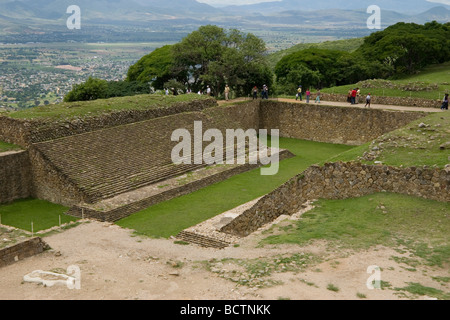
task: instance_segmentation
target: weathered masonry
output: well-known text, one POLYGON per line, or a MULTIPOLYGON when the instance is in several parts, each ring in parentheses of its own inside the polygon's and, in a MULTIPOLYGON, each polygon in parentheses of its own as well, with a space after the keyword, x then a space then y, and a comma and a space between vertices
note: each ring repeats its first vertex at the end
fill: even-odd
MULTIPOLYGON (((386 133, 397 129, 427 114, 419 112, 371 110, 358 108, 303 105, 270 101, 249 101, 231 106, 218 106, 216 100, 208 99, 179 104, 170 108, 152 109, 148 111, 123 111, 112 114, 61 123, 38 120, 18 120, 0 116, 0 140, 20 145, 25 151, 0 155, 0 203, 6 203, 17 199, 33 197, 72 207, 74 215, 100 216, 102 220, 113 220, 135 212, 144 206, 175 197, 219 181, 254 167, 234 168, 203 180, 145 199, 140 199, 135 205, 128 203, 125 208, 114 208, 109 218, 107 212, 93 212, 92 205, 128 192, 194 171, 206 165, 172 165, 171 150, 176 143, 170 139, 174 130, 181 128, 192 130, 195 121, 202 121, 204 130, 215 128, 220 130, 233 129, 279 129, 281 136, 315 141, 356 145, 364 144, 386 133), (91 205, 90 209, 82 209, 87 205, 91 205)), ((290 157, 285 151, 281 158, 290 157)))

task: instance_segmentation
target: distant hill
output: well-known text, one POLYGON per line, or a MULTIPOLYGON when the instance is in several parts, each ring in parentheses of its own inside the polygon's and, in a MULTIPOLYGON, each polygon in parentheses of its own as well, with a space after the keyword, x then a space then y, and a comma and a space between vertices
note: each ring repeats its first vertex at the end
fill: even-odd
POLYGON ((275 68, 276 64, 285 56, 298 51, 307 49, 312 48, 316 48, 352 52, 358 49, 364 42, 364 38, 355 38, 353 39, 348 39, 333 41, 329 41, 318 43, 311 43, 299 44, 285 50, 278 51, 269 55, 268 60, 271 67, 275 68))
POLYGON ((90 22, 95 22, 97 19, 115 21, 128 20, 138 17, 143 20, 147 17, 148 21, 153 18, 163 19, 167 19, 175 17, 198 17, 205 14, 213 14, 221 11, 208 5, 199 3, 194 0, 172 0, 168 1, 160 0, 97 0, 93 1, 89 0, 26 0, 12 1, 4 0, 0 2, 0 12, 10 17, 18 19, 34 18, 50 20, 67 18, 66 9, 71 5, 77 4, 81 9, 83 18, 90 22))
MULTIPOLYGON (((285 48, 292 43, 298 43, 301 39, 351 38, 366 36, 373 32, 367 28, 366 22, 369 15, 366 10, 369 5, 373 4, 374 0, 322 0, 318 1, 300 0, 286 0, 263 3, 255 5, 233 6, 217 8, 192 0, 24 0, 0 0, 0 42, 33 42, 70 41, 131 41, 153 41, 150 32, 161 32, 170 33, 171 40, 179 38, 203 25, 214 24, 224 28, 236 28, 264 37, 264 33, 274 32, 270 36, 276 42, 283 38, 289 38, 275 48, 285 48), (66 12, 67 8, 74 3, 81 8, 82 24, 88 27, 77 33, 68 34, 65 21, 69 16, 66 12), (306 38, 294 34, 304 35, 309 33, 306 38)), ((450 20, 450 6, 442 5, 423 0, 377 0, 376 2, 382 9, 382 28, 401 22, 414 22, 422 24, 428 21, 446 22, 450 20)))
POLYGON ((241 14, 247 14, 258 13, 266 15, 272 13, 291 10, 310 11, 336 9, 348 11, 349 10, 359 10, 368 8, 371 5, 377 5, 384 10, 389 11, 395 11, 409 15, 415 15, 437 6, 438 4, 423 0, 379 0, 375 1, 371 0, 322 0, 318 1, 302 0, 282 0, 251 5, 237 6, 230 6, 223 8, 225 11, 241 14))
POLYGON ((428 21, 433 21, 433 20, 437 21, 441 23, 449 22, 450 20, 450 10, 443 6, 438 6, 440 7, 435 7, 425 12, 420 14, 413 17, 413 20, 420 23, 424 23, 428 21))

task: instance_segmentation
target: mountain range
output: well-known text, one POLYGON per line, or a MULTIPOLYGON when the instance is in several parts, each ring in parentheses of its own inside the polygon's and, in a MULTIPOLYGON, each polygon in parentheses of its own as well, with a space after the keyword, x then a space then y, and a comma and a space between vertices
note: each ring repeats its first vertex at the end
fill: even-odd
POLYGON ((352 10, 360 11, 365 10, 372 5, 378 5, 382 10, 389 11, 395 11, 401 14, 408 15, 416 15, 438 6, 444 6, 450 9, 450 6, 439 3, 422 0, 364 0, 354 1, 356 0, 321 0, 317 1, 303 0, 281 0, 283 1, 278 1, 259 3, 259 4, 235 6, 227 6, 223 8, 225 11, 242 14, 258 13, 265 14, 272 12, 288 11, 292 10, 301 11, 313 11, 334 9, 347 11, 352 10))
MULTIPOLYGON (((423 23, 434 20, 441 22, 450 22, 450 6, 423 0, 376 0, 321 0, 317 1, 303 0, 285 0, 248 5, 215 7, 192 0, 29 0, 0 0, 0 42, 5 41, 1 36, 8 35, 7 41, 13 41, 15 35, 36 35, 32 41, 39 41, 38 34, 46 34, 50 32, 67 32, 65 21, 70 15, 65 12, 70 5, 78 5, 81 10, 82 23, 86 26, 121 26, 141 28, 151 28, 158 31, 179 30, 189 31, 206 24, 215 24, 228 28, 233 27, 248 30, 262 30, 302 28, 302 30, 331 28, 335 30, 351 30, 357 28, 367 31, 366 21, 370 14, 365 10, 375 2, 382 10, 382 26, 386 27, 397 22, 408 22, 423 23)), ((24 41, 30 41, 30 37, 23 37, 24 41)), ((83 32, 91 32, 87 28, 83 32)))

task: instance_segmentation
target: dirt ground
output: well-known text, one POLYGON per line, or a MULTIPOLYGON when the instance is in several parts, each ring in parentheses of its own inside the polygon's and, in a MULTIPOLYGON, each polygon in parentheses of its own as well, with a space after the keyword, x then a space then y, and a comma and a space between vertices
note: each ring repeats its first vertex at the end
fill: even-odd
POLYGON ((44 238, 52 249, 41 254, 0 269, 0 300, 228 300, 352 300, 429 299, 435 299, 427 296, 406 297, 392 288, 406 286, 408 282, 420 283, 425 286, 442 286, 441 290, 448 292, 448 284, 437 284, 431 276, 448 276, 448 270, 432 269, 409 271, 390 258, 401 255, 392 249, 381 247, 365 252, 330 252, 323 243, 303 247, 288 245, 260 248, 257 244, 262 235, 260 231, 242 240, 239 245, 220 250, 203 248, 193 245, 176 244, 173 239, 153 239, 137 237, 130 231, 108 223, 86 221, 76 227, 44 238), (249 287, 224 278, 228 268, 235 268, 236 264, 223 262, 227 259, 265 259, 280 255, 305 254, 320 257, 320 261, 309 266, 304 270, 293 272, 274 272, 268 277, 272 280, 279 281, 277 286, 249 287), (23 281, 24 276, 36 270, 63 272, 70 266, 77 266, 81 271, 80 289, 71 289, 64 285, 47 286, 23 281), (366 269, 373 265, 381 267, 381 280, 390 285, 388 289, 368 289, 366 283, 370 275, 366 269), (338 288, 337 292, 326 288, 331 284, 338 288))

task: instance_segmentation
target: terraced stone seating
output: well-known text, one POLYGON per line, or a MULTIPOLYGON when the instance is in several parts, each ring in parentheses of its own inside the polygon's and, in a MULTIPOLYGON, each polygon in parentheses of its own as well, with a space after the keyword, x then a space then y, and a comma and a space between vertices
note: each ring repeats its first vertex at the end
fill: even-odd
MULTIPOLYGON (((219 127, 207 116, 198 112, 179 114, 160 119, 150 120, 97 131, 36 144, 34 146, 41 154, 84 194, 87 203, 95 203, 122 193, 130 191, 193 171, 206 166, 206 164, 173 164, 171 157, 172 149, 179 143, 171 141, 172 132, 177 129, 186 129, 193 134, 195 121, 203 121, 204 130, 219 127)), ((204 147, 209 144, 204 142, 204 147)))

